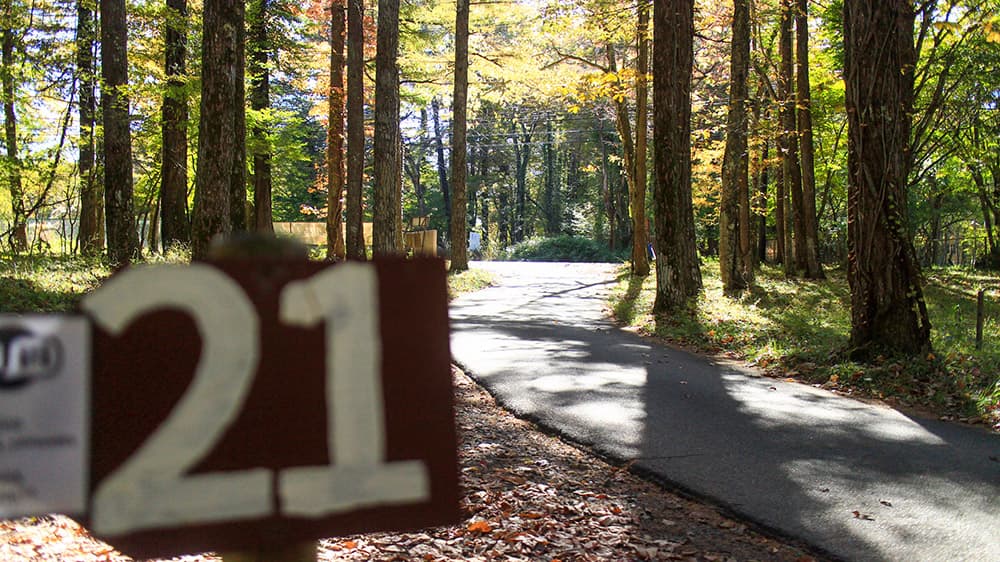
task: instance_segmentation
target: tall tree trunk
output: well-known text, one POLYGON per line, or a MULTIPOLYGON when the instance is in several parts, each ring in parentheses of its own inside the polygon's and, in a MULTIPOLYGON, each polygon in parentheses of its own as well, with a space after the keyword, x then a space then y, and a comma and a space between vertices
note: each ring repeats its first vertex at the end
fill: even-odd
POLYGON ((544 197, 543 202, 545 217, 545 235, 554 236, 560 232, 560 214, 557 201, 558 181, 556 169, 556 160, 555 133, 553 123, 549 118, 547 130, 547 140, 544 151, 546 168, 544 197))
POLYGON ((748 125, 747 112, 750 34, 749 4, 747 0, 734 0, 729 104, 727 123, 727 133, 722 172, 722 189, 719 224, 720 260, 720 271, 724 292, 731 295, 741 292, 750 286, 753 280, 752 261, 749 254, 749 205, 747 135, 748 125))
POLYGON ((801 170, 798 155, 794 83, 793 21, 796 0, 781 0, 781 16, 779 46, 781 60, 778 87, 782 131, 779 137, 784 182, 786 196, 791 198, 792 243, 794 247, 788 245, 789 237, 786 230, 786 275, 795 275, 804 273, 806 252, 803 231, 801 170))
POLYGON ((77 77, 80 87, 79 128, 80 133, 78 166, 80 175, 81 193, 79 228, 79 245, 81 254, 89 256, 97 255, 102 251, 104 243, 102 222, 100 209, 103 205, 102 185, 98 181, 96 166, 95 135, 96 113, 96 78, 94 64, 94 50, 97 30, 95 16, 88 0, 77 0, 77 77))
POLYGON ((908 145, 910 140, 915 54, 913 39, 914 11, 910 0, 845 0, 844 13, 846 105, 849 122, 848 170, 849 174, 848 215, 849 258, 848 277, 851 294, 851 345, 861 357, 874 348, 886 347, 900 353, 922 353, 930 347, 930 326, 921 287, 921 275, 907 227, 907 180, 909 173, 908 145))
POLYGON ((809 78, 809 55, 808 0, 797 0, 797 8, 795 14, 796 40, 796 88, 797 126, 801 163, 801 204, 803 249, 805 253, 799 261, 800 267, 804 266, 804 277, 811 279, 826 279, 819 259, 818 242, 818 219, 816 209, 816 188, 810 83, 809 78))
POLYGON ((134 214, 131 137, 129 125, 129 101, 126 91, 128 85, 127 34, 125 0, 101 0, 102 75, 103 79, 102 102, 104 141, 104 187, 109 260, 114 264, 120 266, 128 265, 140 252, 134 214))
POLYGON ((345 182, 344 140, 345 96, 344 84, 346 63, 344 55, 345 44, 346 16, 344 0, 332 0, 330 4, 331 18, 330 45, 331 49, 330 64, 330 86, 328 98, 329 109, 327 143, 328 214, 326 223, 327 233, 327 258, 343 259, 347 256, 342 225, 343 197, 345 182))
POLYGON ((0 15, 3 19, 3 26, 0 50, 2 50, 2 81, 2 96, 3 102, 5 142, 7 149, 6 162, 8 186, 11 198, 12 212, 12 227, 9 243, 14 252, 27 251, 27 220, 22 179, 22 164, 18 154, 17 119, 15 108, 14 77, 14 52, 15 36, 13 6, 11 0, 4 0, 0 6, 0 15))
POLYGON ((446 235, 450 235, 452 216, 451 191, 449 183, 444 146, 444 133, 440 116, 440 103, 437 97, 433 97, 431 101, 432 117, 434 130, 437 165, 437 169, 439 181, 439 187, 442 194, 445 216, 445 227, 446 235))
POLYGON ((397 237, 398 191, 400 170, 399 153, 399 77, 398 62, 399 16, 399 0, 378 0, 378 23, 376 64, 375 121, 374 156, 373 255, 377 257, 402 254, 402 241, 397 237))
POLYGON ((451 271, 463 271, 468 269, 467 198, 467 102, 468 78, 469 0, 456 0, 457 13, 455 33, 455 68, 453 105, 451 162, 453 195, 452 204, 451 241, 451 271))
POLYGON ((244 144, 237 137, 238 131, 237 114, 245 112, 242 100, 238 95, 242 90, 242 64, 237 62, 242 50, 240 43, 244 24, 243 17, 242 0, 216 0, 205 3, 203 21, 202 86, 195 195, 192 224, 192 256, 198 260, 207 256, 210 242, 214 237, 231 232, 233 227, 231 216, 234 168, 244 165, 236 144, 244 144))
POLYGON ((271 17, 271 0, 255 0, 250 3, 250 10, 247 15, 249 31, 249 48, 247 62, 250 85, 250 106, 258 115, 258 119, 251 131, 252 142, 251 146, 253 170, 254 231, 268 233, 273 232, 272 211, 272 174, 269 126, 263 117, 270 105, 270 62, 274 57, 274 44, 269 27, 269 21, 271 17))
POLYGON ((245 77, 246 53, 245 2, 239 2, 236 6, 235 21, 239 22, 236 26, 235 80, 234 105, 234 154, 230 179, 230 216, 232 232, 240 232, 248 230, 248 206, 246 168, 247 161, 246 138, 246 106, 245 77))
POLYGON ((191 240, 187 215, 187 149, 187 134, 188 114, 186 86, 187 8, 186 0, 168 0, 167 5, 165 56, 165 68, 167 79, 167 91, 164 96, 162 112, 163 116, 162 131, 163 138, 161 188, 160 192, 161 232, 163 247, 165 251, 177 245, 186 245, 191 240))
POLYGON ((527 229, 527 173, 530 161, 531 151, 531 140, 534 128, 534 123, 530 128, 512 118, 510 125, 510 131, 514 141, 515 161, 516 165, 515 174, 515 215, 513 219, 513 225, 512 242, 517 243, 523 241, 529 236, 527 229), (519 126, 521 131, 516 131, 519 126))
POLYGON ((346 111, 347 115, 346 228, 346 251, 348 259, 363 260, 367 259, 363 228, 363 187, 365 142, 364 121, 364 53, 363 0, 347 0, 347 88, 346 111))
POLYGON ((691 83, 693 64, 693 0, 654 0, 653 68, 657 69, 653 83, 656 238, 657 259, 656 264, 657 285, 654 311, 658 313, 679 310, 700 291, 702 284, 696 245, 691 185, 691 83))
POLYGON ((650 32, 649 27, 649 4, 643 0, 638 6, 636 79, 636 131, 634 175, 630 201, 633 237, 631 264, 633 275, 645 277, 650 273, 649 257, 647 252, 648 234, 645 202, 646 196, 647 174, 646 160, 647 154, 647 133, 648 117, 647 112, 648 86, 647 82, 650 32))
POLYGON ((769 170, 767 162, 769 158, 769 142, 765 139, 762 146, 759 159, 757 178, 757 189, 758 197, 756 206, 759 210, 759 217, 757 259, 760 264, 767 262, 767 206, 768 196, 769 170))

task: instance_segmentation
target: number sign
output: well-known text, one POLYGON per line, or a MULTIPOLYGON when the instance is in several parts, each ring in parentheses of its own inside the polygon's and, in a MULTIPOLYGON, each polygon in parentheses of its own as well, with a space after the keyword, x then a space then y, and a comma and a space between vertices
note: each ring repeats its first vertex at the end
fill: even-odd
POLYGON ((444 266, 440 260, 353 262, 328 267, 304 261, 271 259, 129 269, 111 279, 81 305, 94 322, 93 346, 92 497, 87 528, 135 557, 170 556, 198 551, 278 547, 303 540, 364 531, 419 528, 458 520, 456 437, 453 422, 444 266))

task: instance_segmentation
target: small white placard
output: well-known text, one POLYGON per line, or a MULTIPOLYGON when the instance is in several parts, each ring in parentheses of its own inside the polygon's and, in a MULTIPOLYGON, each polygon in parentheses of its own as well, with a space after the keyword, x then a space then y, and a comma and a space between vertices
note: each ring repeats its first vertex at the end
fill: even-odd
POLYGON ((89 474, 90 326, 85 318, 60 315, 26 315, 0 314, 0 519, 49 513, 81 514, 85 512, 89 474))

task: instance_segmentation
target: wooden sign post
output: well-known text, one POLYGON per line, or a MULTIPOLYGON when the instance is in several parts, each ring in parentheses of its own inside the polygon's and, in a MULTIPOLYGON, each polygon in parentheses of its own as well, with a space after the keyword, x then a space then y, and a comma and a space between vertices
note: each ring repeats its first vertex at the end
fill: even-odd
POLYGON ((92 327, 89 504, 83 523, 92 533, 132 556, 151 559, 207 551, 228 552, 226 562, 267 557, 284 562, 315 559, 315 539, 373 531, 418 529, 459 520, 457 458, 450 367, 445 269, 441 259, 399 260, 331 265, 293 258, 224 259, 184 266, 136 267, 117 274, 81 303, 92 327))

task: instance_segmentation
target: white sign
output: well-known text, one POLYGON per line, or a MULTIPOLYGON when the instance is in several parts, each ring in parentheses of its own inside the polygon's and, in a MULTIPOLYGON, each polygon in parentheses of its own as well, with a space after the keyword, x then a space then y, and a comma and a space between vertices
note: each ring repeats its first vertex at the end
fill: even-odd
POLYGON ((0 314, 0 519, 54 512, 76 514, 85 512, 89 471, 89 419, 90 328, 86 318, 57 315, 30 316, 0 314))

